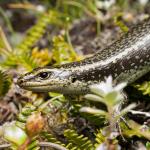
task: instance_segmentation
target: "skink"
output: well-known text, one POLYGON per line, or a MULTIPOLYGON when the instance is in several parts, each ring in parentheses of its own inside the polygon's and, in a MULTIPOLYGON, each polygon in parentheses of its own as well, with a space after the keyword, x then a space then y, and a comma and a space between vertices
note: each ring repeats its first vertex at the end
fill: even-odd
POLYGON ((105 77, 111 75, 116 83, 125 81, 129 84, 133 82, 145 74, 150 71, 150 19, 147 20, 133 28, 119 39, 104 49, 99 51, 92 56, 83 60, 76 62, 66 64, 55 68, 49 67, 38 68, 33 70, 33 71, 26 74, 19 78, 17 84, 22 88, 33 91, 40 92, 46 92, 50 91, 55 92, 66 94, 85 94, 89 92, 89 86, 96 83, 103 81, 105 77))

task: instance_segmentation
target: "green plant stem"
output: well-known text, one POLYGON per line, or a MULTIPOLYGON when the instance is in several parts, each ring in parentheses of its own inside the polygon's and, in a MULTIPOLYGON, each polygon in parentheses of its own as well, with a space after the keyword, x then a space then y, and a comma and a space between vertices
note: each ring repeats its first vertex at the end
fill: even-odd
POLYGON ((96 19, 96 23, 97 21, 96 26, 97 36, 101 35, 100 34, 101 28, 100 20, 98 19, 96 19))
POLYGON ((93 18, 95 18, 97 20, 98 19, 97 16, 90 11, 82 4, 78 2, 69 0, 70 1, 64 1, 64 3, 70 5, 75 6, 84 10, 84 12, 93 18))
POLYGON ((116 122, 115 124, 115 121, 113 114, 114 116, 114 110, 113 112, 112 106, 107 105, 108 115, 109 129, 109 135, 113 132, 114 132, 116 122))
POLYGON ((69 44, 71 48, 70 47, 70 51, 74 58, 78 57, 77 56, 77 55, 73 48, 70 37, 68 27, 66 30, 66 35, 67 41, 69 44))
POLYGON ((1 38, 3 42, 5 47, 6 47, 6 50, 4 50, 4 53, 7 49, 7 51, 12 52, 12 49, 9 43, 3 30, 0 25, 0 38, 1 38))
POLYGON ((3 11, 2 7, 0 7, 0 13, 3 17, 8 27, 9 31, 13 34, 14 34, 14 31, 10 21, 4 10, 3 11))

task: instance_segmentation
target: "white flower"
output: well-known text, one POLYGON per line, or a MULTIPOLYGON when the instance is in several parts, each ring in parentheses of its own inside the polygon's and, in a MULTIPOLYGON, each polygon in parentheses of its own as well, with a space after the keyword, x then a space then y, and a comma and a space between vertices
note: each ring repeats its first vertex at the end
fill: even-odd
POLYGON ((99 84, 97 84, 90 86, 90 88, 92 92, 97 94, 103 97, 109 93, 114 92, 112 91, 120 92, 126 85, 126 83, 121 83, 116 86, 113 86, 112 76, 108 76, 110 77, 106 78, 106 82, 103 82, 103 81, 99 84))
POLYGON ((148 2, 150 0, 139 0, 139 2, 140 4, 145 6, 148 2))
MULTIPOLYGON (((99 145, 96 149, 97 150, 106 150, 110 149, 106 143, 103 143, 99 145)), ((121 150, 121 146, 116 144, 115 149, 116 150, 121 150)))
POLYGON ((116 1, 117 0, 107 0, 103 1, 96 1, 96 3, 97 7, 101 9, 102 8, 107 9, 111 7, 116 1))
POLYGON ((45 8, 41 5, 37 5, 36 9, 38 10, 36 11, 43 12, 45 11, 45 8))
POLYGON ((123 98, 122 91, 123 89, 126 85, 126 83, 121 83, 115 86, 113 86, 113 81, 111 76, 109 76, 110 77, 106 78, 106 81, 105 82, 101 82, 101 83, 90 86, 91 91, 95 94, 97 95, 89 94, 88 94, 85 96, 86 98, 91 100, 103 102, 103 103, 108 104, 114 105, 118 103, 118 101, 122 100, 123 98))

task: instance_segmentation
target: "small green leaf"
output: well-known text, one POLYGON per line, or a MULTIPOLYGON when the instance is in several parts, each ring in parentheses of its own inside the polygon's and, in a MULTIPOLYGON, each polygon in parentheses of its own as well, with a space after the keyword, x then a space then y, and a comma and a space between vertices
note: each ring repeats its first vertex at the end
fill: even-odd
POLYGON ((97 114, 105 116, 107 115, 107 112, 105 111, 94 108, 88 107, 82 107, 80 110, 80 112, 84 112, 93 114, 97 114))
POLYGON ((118 97, 117 99, 119 93, 115 91, 113 91, 109 93, 104 97, 106 98, 104 98, 107 104, 110 105, 114 106, 118 101, 118 97))
POLYGON ((10 86, 10 82, 11 83, 8 77, 4 72, 0 71, 0 80, 1 78, 0 83, 0 96, 4 96, 8 91, 10 86))
POLYGON ((149 150, 150 150, 150 142, 147 142, 146 145, 146 149, 149 150))
POLYGON ((104 99, 99 96, 92 94, 88 94, 84 96, 86 97, 85 98, 89 100, 100 102, 105 103, 104 99))

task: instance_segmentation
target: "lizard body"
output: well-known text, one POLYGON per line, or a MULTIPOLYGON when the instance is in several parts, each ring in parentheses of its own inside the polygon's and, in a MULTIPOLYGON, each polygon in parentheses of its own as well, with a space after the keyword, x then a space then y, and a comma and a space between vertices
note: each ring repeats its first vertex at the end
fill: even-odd
POLYGON ((26 74, 18 79, 18 85, 23 88, 29 90, 40 92, 49 92, 47 91, 57 92, 65 94, 85 94, 89 92, 89 85, 97 83, 103 81, 105 77, 111 75, 117 83, 125 81, 129 84, 133 82, 150 71, 150 18, 148 20, 132 28, 129 32, 124 35, 118 40, 113 43, 104 49, 99 51, 92 56, 83 60, 76 62, 66 64, 55 68, 49 67, 38 68, 33 70, 32 72, 26 74))

